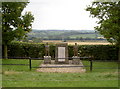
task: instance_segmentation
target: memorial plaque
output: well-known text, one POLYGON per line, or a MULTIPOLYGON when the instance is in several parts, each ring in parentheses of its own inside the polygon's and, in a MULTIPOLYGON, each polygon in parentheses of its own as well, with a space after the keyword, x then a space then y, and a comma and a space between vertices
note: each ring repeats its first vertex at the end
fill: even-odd
POLYGON ((55 63, 63 63, 68 64, 69 63, 68 56, 68 47, 67 43, 58 43, 60 44, 56 44, 56 51, 55 49, 56 53, 55 51, 55 56, 56 60, 55 58, 55 63))
POLYGON ((65 61, 65 51, 65 47, 58 47, 58 61, 61 62, 65 61), (63 57, 64 59, 62 59, 63 57), (60 58, 60 59, 59 60, 59 58, 60 58))

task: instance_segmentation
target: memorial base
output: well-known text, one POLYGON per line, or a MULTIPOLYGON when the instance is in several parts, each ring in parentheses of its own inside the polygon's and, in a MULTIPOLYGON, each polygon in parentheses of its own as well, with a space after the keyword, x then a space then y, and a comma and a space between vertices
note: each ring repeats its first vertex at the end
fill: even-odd
POLYGON ((57 58, 55 60, 55 64, 69 64, 69 60, 66 58, 67 59, 63 59, 59 58, 61 59, 57 58))
POLYGON ((72 64, 80 64, 80 60, 78 56, 73 56, 72 59, 72 64))
POLYGON ((51 64, 51 56, 44 56, 44 64, 51 64))

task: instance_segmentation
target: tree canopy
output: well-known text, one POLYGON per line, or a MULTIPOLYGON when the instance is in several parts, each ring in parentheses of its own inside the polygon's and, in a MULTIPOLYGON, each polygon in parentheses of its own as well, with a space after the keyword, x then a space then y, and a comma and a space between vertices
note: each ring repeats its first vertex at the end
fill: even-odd
MULTIPOLYGON (((118 52, 119 54, 117 54, 120 55, 120 5, 120 1, 116 2, 93 2, 91 6, 90 4, 86 9, 87 12, 88 10, 93 18, 98 18, 99 20, 98 22, 99 26, 96 26, 95 29, 96 30, 100 32, 109 42, 114 43, 119 47, 119 52, 118 52)), ((119 56, 119 60, 120 60, 120 56, 119 56)))
POLYGON ((31 31, 32 29, 32 23, 34 20, 34 18, 32 14, 30 13, 32 12, 27 12, 23 15, 22 16, 22 12, 26 6, 27 6, 28 2, 2 2, 2 8, 0 8, 0 12, 2 13, 2 43, 4 46, 4 57, 7 58, 7 45, 12 41, 15 39, 18 39, 19 40, 25 37, 27 33, 31 31))
POLYGON ((16 39, 20 39, 25 37, 26 33, 30 32, 32 27, 32 24, 31 23, 33 22, 34 18, 32 14, 30 13, 32 12, 26 12, 25 15, 22 15, 22 12, 26 6, 27 6, 28 2, 3 2, 2 5, 2 12, 1 10, 2 14, 2 37, 3 35, 2 40, 3 44, 7 44, 16 38, 16 39))
POLYGON ((111 42, 118 44, 120 44, 120 1, 118 2, 93 2, 91 6, 89 5, 86 10, 89 11, 90 11, 90 13, 93 18, 97 18, 99 19, 98 24, 100 24, 100 25, 95 27, 95 30, 99 31, 103 36, 104 34, 105 39, 106 37, 108 41, 111 42))

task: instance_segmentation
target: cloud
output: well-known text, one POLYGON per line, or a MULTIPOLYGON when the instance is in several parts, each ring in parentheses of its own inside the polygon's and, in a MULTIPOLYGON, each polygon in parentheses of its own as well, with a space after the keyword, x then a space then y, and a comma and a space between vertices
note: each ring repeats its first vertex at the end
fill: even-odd
POLYGON ((89 17, 89 12, 85 11, 86 5, 89 5, 91 1, 89 0, 30 0, 30 2, 28 6, 27 7, 24 12, 26 11, 30 11, 34 14, 35 20, 33 24, 33 28, 36 29, 54 29, 75 30, 85 29, 88 30, 93 29, 96 24, 95 21, 97 19, 93 19, 89 17))

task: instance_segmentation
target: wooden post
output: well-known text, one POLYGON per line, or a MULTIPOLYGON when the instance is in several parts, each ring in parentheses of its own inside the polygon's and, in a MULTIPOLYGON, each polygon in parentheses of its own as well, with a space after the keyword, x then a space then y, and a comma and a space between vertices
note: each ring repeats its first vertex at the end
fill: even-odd
POLYGON ((90 59, 90 70, 92 73, 93 62, 92 64, 92 59, 90 59))
POLYGON ((31 68, 31 58, 29 56, 29 68, 31 71, 32 66, 31 68))

